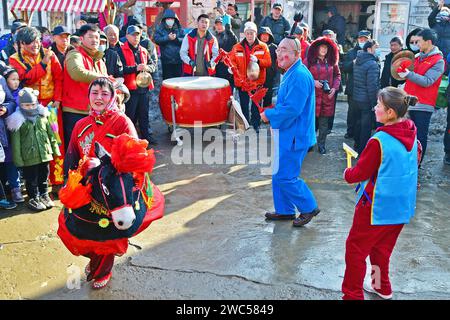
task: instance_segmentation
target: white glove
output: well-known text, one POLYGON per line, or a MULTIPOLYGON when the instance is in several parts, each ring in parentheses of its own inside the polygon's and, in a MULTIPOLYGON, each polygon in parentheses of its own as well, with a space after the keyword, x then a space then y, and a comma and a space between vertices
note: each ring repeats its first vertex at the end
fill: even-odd
POLYGON ((410 72, 407 68, 404 72, 398 72, 398 74, 401 78, 405 79, 410 72))
POLYGON ((250 55, 250 61, 255 62, 255 64, 258 60, 258 58, 256 56, 252 55, 250 55))
POLYGON ((210 67, 211 69, 215 69, 216 64, 212 59, 210 62, 210 67))
POLYGON ((227 69, 230 74, 233 74, 233 72, 231 68, 229 68, 227 69))

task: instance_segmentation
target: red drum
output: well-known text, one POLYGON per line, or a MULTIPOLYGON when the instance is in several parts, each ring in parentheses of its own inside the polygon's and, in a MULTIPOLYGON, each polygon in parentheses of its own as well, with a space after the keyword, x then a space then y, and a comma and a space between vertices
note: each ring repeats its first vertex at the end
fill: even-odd
POLYGON ((175 113, 175 121, 177 126, 188 127, 193 127, 195 122, 200 122, 203 127, 215 126, 226 122, 229 110, 227 103, 231 95, 231 89, 228 81, 220 78, 204 76, 199 77, 196 76, 192 77, 180 77, 163 80, 160 92, 159 100, 161 112, 164 119, 169 125, 173 125, 172 116, 172 107, 171 96, 173 96, 177 105, 175 113))

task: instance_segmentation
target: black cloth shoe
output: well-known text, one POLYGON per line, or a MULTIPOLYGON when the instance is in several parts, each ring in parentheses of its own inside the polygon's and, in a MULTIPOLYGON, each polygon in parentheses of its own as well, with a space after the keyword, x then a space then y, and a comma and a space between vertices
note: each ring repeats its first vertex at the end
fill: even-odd
POLYGON ((293 225, 294 227, 298 227, 303 226, 310 222, 314 216, 318 215, 320 213, 320 209, 318 207, 311 212, 309 213, 304 213, 300 214, 298 218, 297 218, 293 221, 293 225))
POLYGON ((295 214, 278 214, 274 212, 266 212, 265 217, 268 220, 291 220, 295 219, 295 214))
POLYGON ((352 139, 353 137, 353 135, 348 133, 347 132, 344 136, 345 139, 352 139))
POLYGON ((325 146, 319 145, 318 148, 319 153, 322 154, 326 154, 326 150, 325 146))
POLYGON ((152 136, 150 134, 146 140, 148 141, 149 145, 158 145, 158 144, 157 140, 152 136))

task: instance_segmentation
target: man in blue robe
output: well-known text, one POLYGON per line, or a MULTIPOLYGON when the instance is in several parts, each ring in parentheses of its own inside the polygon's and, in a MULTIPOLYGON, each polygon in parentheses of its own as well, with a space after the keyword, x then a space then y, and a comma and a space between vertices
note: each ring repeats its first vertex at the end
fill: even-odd
POLYGON ((304 181, 300 177, 302 163, 310 147, 316 143, 315 126, 315 103, 314 80, 310 72, 302 63, 300 57, 301 53, 300 44, 297 39, 285 38, 280 43, 276 51, 279 66, 285 71, 279 90, 276 106, 272 109, 268 109, 261 113, 261 117, 264 121, 269 122, 273 130, 275 149, 272 178, 272 186, 275 212, 267 212, 265 216, 267 220, 293 220, 293 226, 302 226, 310 222, 312 218, 320 212, 313 194, 304 181), (301 213, 296 219, 296 208, 301 213))

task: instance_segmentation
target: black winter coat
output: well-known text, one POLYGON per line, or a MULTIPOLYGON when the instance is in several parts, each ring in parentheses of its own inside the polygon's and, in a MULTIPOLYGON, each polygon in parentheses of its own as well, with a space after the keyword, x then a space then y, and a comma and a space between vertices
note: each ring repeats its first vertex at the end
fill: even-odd
POLYGON ((172 10, 166 10, 160 24, 157 27, 155 31, 154 38, 155 43, 160 46, 161 56, 161 64, 182 64, 180 56, 180 50, 183 39, 185 35, 184 32, 176 15, 172 10), (166 18, 174 18, 176 23, 170 29, 165 22, 166 18), (169 34, 172 33, 176 34, 175 40, 169 40, 169 34))
POLYGON ((343 71, 348 74, 348 79, 346 85, 345 91, 344 94, 352 96, 353 94, 353 85, 354 69, 354 65, 353 61, 356 59, 358 51, 361 50, 358 44, 354 47, 354 48, 348 51, 344 58, 344 60, 342 64, 342 71, 343 71))
POLYGON ((429 27, 436 31, 438 36, 438 40, 436 44, 438 48, 442 51, 444 57, 446 58, 450 51, 450 21, 438 22, 436 21, 436 17, 440 11, 437 6, 430 14, 428 17, 428 21, 429 27))
POLYGON ((288 21, 285 17, 281 16, 280 19, 276 20, 272 18, 272 14, 271 14, 267 16, 261 21, 259 28, 260 27, 269 27, 274 37, 274 43, 278 45, 284 37, 285 33, 290 31, 290 25, 288 21))
POLYGON ((115 78, 119 77, 123 77, 123 65, 121 60, 117 51, 117 49, 113 48, 109 48, 105 51, 103 59, 106 65, 108 75, 110 75, 114 77, 115 78))
POLYGON ((401 84, 405 83, 405 80, 400 81, 393 78, 391 74, 391 71, 392 59, 394 55, 391 51, 390 53, 386 55, 380 81, 380 88, 382 89, 389 86, 397 87, 401 84))
POLYGON ((360 103, 368 103, 370 107, 374 107, 377 103, 377 96, 380 86, 380 67, 377 58, 372 54, 361 50, 358 52, 354 67, 353 76, 354 74, 353 87, 353 100, 360 103))
POLYGON ((329 29, 335 32, 337 36, 337 42, 342 45, 344 45, 345 40, 345 36, 346 22, 344 17, 338 14, 339 15, 334 15, 330 18, 328 23, 327 25, 327 29, 329 29))

